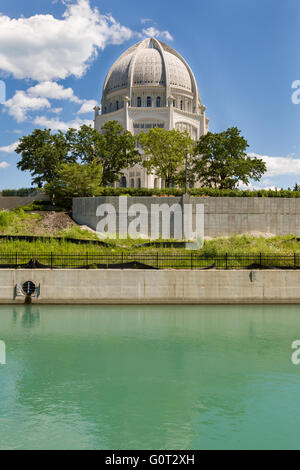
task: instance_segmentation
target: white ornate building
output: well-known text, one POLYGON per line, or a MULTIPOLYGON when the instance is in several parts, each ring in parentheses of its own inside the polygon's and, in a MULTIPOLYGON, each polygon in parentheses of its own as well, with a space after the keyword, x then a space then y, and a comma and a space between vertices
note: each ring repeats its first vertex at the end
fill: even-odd
MULTIPOLYGON (((208 132, 209 119, 205 116, 206 107, 202 105, 195 77, 191 69, 179 53, 166 44, 151 37, 138 43, 127 50, 114 64, 107 75, 104 85, 101 106, 101 114, 99 114, 100 108, 95 107, 95 128, 99 130, 107 121, 116 120, 134 135, 153 127, 159 127, 167 129, 187 130, 195 141, 208 132)), ((159 188, 165 183, 154 175, 149 175, 143 167, 137 164, 134 168, 124 171, 124 176, 120 184, 124 187, 134 187, 159 188)))

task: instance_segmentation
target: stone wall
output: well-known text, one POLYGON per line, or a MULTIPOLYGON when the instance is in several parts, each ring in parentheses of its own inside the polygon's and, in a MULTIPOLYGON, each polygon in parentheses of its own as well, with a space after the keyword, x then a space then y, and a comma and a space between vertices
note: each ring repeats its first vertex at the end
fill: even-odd
MULTIPOLYGON (((128 207, 134 204, 144 204, 150 213, 151 204, 167 204, 171 206, 174 204, 180 204, 183 208, 183 204, 190 203, 193 205, 193 218, 195 219, 196 204, 204 204, 204 233, 205 237, 211 237, 230 236, 235 234, 252 233, 267 233, 277 235, 284 235, 289 234, 300 235, 300 198, 277 198, 225 197, 221 198, 207 197, 197 197, 184 200, 180 197, 129 197, 128 200, 128 207)), ((102 204, 111 204, 115 207, 118 221, 119 217, 119 198, 115 197, 101 197, 97 198, 77 198, 73 200, 73 219, 80 224, 87 225, 96 231, 97 225, 101 218, 96 216, 97 207, 102 204)), ((149 215, 149 233, 144 235, 150 235, 150 225, 151 221, 149 215)))

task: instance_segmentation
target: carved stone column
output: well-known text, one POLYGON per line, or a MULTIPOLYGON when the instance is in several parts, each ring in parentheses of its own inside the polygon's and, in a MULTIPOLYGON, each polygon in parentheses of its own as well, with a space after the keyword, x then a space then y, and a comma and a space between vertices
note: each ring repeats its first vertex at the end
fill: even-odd
POLYGON ((125 125, 125 129, 131 131, 131 129, 129 129, 129 116, 128 109, 130 101, 130 98, 127 96, 126 96, 123 98, 124 102, 124 112, 125 114, 124 119, 125 125))

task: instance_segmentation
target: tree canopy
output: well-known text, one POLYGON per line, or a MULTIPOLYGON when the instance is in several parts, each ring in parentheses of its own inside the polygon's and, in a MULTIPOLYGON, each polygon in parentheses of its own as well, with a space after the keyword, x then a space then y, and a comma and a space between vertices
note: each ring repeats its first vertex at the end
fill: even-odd
POLYGON ((89 197, 96 196, 98 193, 101 185, 102 175, 102 167, 95 159, 93 162, 88 164, 86 163, 82 164, 75 162, 67 164, 67 163, 62 164, 55 179, 45 185, 45 191, 54 198, 55 203, 66 205, 70 204, 73 197, 89 197))
POLYGON ((159 128, 154 128, 142 133, 137 138, 137 139, 144 153, 143 166, 147 169, 149 173, 154 173, 159 177, 165 180, 167 188, 171 183, 177 184, 181 178, 181 174, 185 166, 186 149, 191 152, 193 148, 193 142, 188 133, 186 132, 183 133, 177 130, 167 130, 159 128))
POLYGON ((122 175, 123 170, 132 166, 141 161, 140 154, 135 145, 135 139, 129 131, 125 131, 121 125, 116 121, 108 121, 102 128, 100 132, 85 125, 81 127, 78 131, 71 129, 66 133, 66 138, 70 145, 70 152, 76 159, 79 158, 84 162, 89 163, 95 160, 102 166, 103 170, 102 182, 103 186, 107 186, 119 180, 122 175))
POLYGON ((30 171, 33 184, 42 187, 46 185, 48 192, 53 188, 61 192, 66 191, 78 195, 94 195, 97 186, 109 186, 120 179, 124 170, 132 167, 139 162, 149 173, 153 173, 165 181, 167 187, 173 184, 183 187, 185 180, 185 157, 188 149, 187 174, 189 183, 199 182, 201 186, 224 189, 235 189, 240 181, 248 185, 251 179, 258 181, 266 171, 266 166, 262 159, 250 157, 247 153, 248 144, 238 128, 232 127, 221 133, 209 133, 202 136, 195 144, 187 132, 154 128, 135 137, 116 121, 107 121, 100 132, 85 124, 80 129, 70 129, 66 132, 35 129, 31 134, 20 139, 16 151, 22 157, 16 166, 23 171, 30 171), (136 147, 136 140, 143 151, 143 156, 136 147))
POLYGON ((109 121, 102 128, 102 133, 85 124, 79 129, 70 129, 64 133, 60 131, 54 133, 49 129, 40 130, 36 129, 29 135, 20 139, 16 152, 21 155, 21 159, 16 166, 23 171, 28 170, 32 176, 32 182, 40 187, 57 179, 61 165, 78 162, 90 164, 98 163, 102 169, 102 182, 103 186, 109 185, 120 179, 123 170, 141 161, 140 153, 135 147, 135 139, 129 131, 125 131, 117 121, 109 121))
POLYGON ((222 189, 235 189, 240 181, 245 184, 249 184, 250 180, 259 181, 262 176, 266 171, 266 165, 261 159, 250 157, 246 152, 248 144, 244 137, 241 136, 241 132, 237 127, 232 127, 221 133, 208 133, 200 138, 195 148, 193 163, 193 171, 201 185, 208 187, 216 187, 222 189))
POLYGON ((41 187, 46 183, 50 182, 58 176, 58 170, 61 164, 74 162, 76 160, 74 156, 69 154, 69 146, 67 141, 63 132, 54 133, 49 129, 39 130, 41 129, 35 129, 30 135, 20 138, 19 143, 16 149, 16 153, 21 155, 21 160, 17 163, 17 167, 23 171, 30 171, 32 178, 32 183, 41 187))

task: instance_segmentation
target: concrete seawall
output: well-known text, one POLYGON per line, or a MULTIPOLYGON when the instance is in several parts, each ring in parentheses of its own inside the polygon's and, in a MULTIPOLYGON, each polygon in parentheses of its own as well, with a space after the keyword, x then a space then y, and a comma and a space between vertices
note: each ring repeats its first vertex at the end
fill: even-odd
POLYGON ((16 283, 21 287, 25 281, 31 281, 40 287, 40 296, 32 299, 32 303, 61 304, 243 304, 268 304, 289 303, 300 304, 300 271, 267 270, 259 271, 175 271, 167 270, 161 271, 135 270, 0 270, 0 303, 5 304, 24 303, 25 298, 21 296, 14 297, 16 283))

